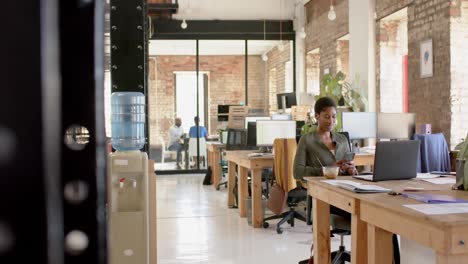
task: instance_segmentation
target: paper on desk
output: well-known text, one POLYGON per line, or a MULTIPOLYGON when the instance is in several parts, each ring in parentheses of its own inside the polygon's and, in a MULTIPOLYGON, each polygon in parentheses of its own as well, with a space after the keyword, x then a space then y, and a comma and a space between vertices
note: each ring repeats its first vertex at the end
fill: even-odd
POLYGON ((426 179, 421 179, 424 181, 429 182, 435 184, 455 184, 456 182, 455 178, 450 178, 444 177, 442 178, 438 177, 440 178, 426 179))
POLYGON ((322 180, 322 181, 331 185, 337 186, 340 187, 357 192, 373 192, 371 191, 380 192, 388 192, 392 190, 388 189, 375 185, 362 184, 357 182, 346 180, 322 180))
POLYGON ((347 180, 322 180, 322 182, 335 186, 338 186, 340 184, 346 184, 354 186, 356 186, 360 184, 353 181, 347 180))
POLYGON ((417 174, 416 178, 419 179, 433 179, 438 178, 441 176, 439 175, 427 173, 417 173, 417 174))
POLYGON ((442 204, 414 204, 402 205, 408 208, 412 209, 427 215, 434 215, 449 214, 464 213, 468 213, 468 203, 446 203, 442 204))

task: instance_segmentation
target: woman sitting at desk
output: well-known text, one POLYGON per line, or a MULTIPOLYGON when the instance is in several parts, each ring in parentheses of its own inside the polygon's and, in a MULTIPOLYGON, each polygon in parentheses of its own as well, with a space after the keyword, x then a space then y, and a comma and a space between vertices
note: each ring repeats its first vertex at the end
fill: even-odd
MULTIPOLYGON (((336 124, 336 104, 331 98, 325 97, 321 97, 315 104, 314 109, 315 115, 318 125, 317 130, 308 134, 302 135, 298 145, 294 162, 294 177, 299 180, 307 176, 323 176, 322 166, 336 166, 340 168, 340 175, 356 175, 357 171, 353 161, 345 161, 346 152, 350 152, 349 145, 347 138, 343 135, 332 131, 336 124)), ((349 224, 351 217, 349 213, 331 205, 329 213, 341 216, 349 224)))
POLYGON ((297 150, 294 163, 294 177, 300 181, 306 176, 323 176, 322 166, 336 166, 340 168, 340 175, 356 175, 357 171, 354 165, 354 162, 345 160, 346 153, 350 152, 348 140, 344 135, 332 131, 336 124, 336 104, 330 97, 321 97, 315 104, 314 111, 318 126, 316 131, 302 136, 298 144, 297 150))

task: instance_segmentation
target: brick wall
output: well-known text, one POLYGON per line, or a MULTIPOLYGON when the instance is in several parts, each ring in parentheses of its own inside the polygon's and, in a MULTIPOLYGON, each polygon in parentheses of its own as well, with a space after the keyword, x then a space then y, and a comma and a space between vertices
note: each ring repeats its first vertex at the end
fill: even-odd
POLYGON ((403 111, 403 95, 402 90, 403 73, 402 68, 403 60, 403 56, 407 54, 407 27, 407 19, 402 20, 393 20, 382 22, 380 24, 380 45, 378 46, 380 49, 380 66, 379 92, 380 112, 394 112, 398 113, 403 111))
MULTIPOLYGON (((168 142, 168 130, 173 125, 173 121, 175 117, 175 98, 174 71, 196 71, 196 65, 195 56, 157 56, 149 58, 149 105, 150 145, 159 145, 161 139, 168 142)), ((218 104, 239 104, 245 101, 245 71, 244 56, 199 56, 200 63, 199 70, 209 72, 208 110, 209 114, 208 122, 209 134, 215 134, 218 127, 217 114, 217 108, 218 104)), ((265 78, 263 78, 265 69, 259 56, 249 56, 249 106, 256 108, 265 108, 265 78)), ((185 127, 189 126, 191 120, 187 121, 183 120, 185 127)))
POLYGON ((451 99, 452 103, 451 110, 452 114, 451 127, 451 136, 450 141, 453 148, 458 142, 459 144, 461 138, 465 138, 468 131, 468 77, 467 73, 468 65, 468 0, 460 0, 452 2, 451 13, 451 44, 450 48, 451 54, 451 71, 452 75, 451 84, 451 99))
MULTIPOLYGON (((450 64, 450 18, 449 14, 450 2, 446 0, 384 0, 376 2, 376 6, 377 18, 382 18, 408 5, 408 81, 409 111, 417 114, 417 127, 423 123, 431 123, 434 132, 443 132, 448 143, 450 139, 451 121, 451 115, 450 111, 451 99, 450 93, 451 89, 450 64), (433 77, 425 78, 420 78, 420 42, 429 39, 433 39, 433 55, 434 59, 433 64, 433 77)), ((377 76, 380 72, 380 63, 377 58, 377 76)), ((377 32, 378 37, 381 32, 377 32)), ((381 54, 377 54, 378 59, 381 54)))
POLYGON ((266 71, 267 75, 265 79, 269 81, 267 81, 268 87, 266 87, 267 91, 268 98, 264 101, 269 103, 267 111, 270 114, 278 111, 277 104, 276 94, 285 92, 285 63, 291 60, 291 54, 292 44, 288 41, 284 41, 284 49, 285 50, 281 51, 276 47, 271 50, 267 53, 268 59, 266 63, 266 71))
POLYGON ((349 40, 339 40, 337 43, 337 71, 341 71, 346 75, 348 80, 349 80, 349 40))
POLYGON ((309 1, 306 5, 307 24, 306 29, 307 35, 306 40, 306 51, 310 51, 320 47, 320 74, 323 75, 323 71, 328 68, 333 75, 337 70, 337 39, 349 33, 349 7, 348 0, 338 0, 334 1, 334 6, 337 17, 334 21, 330 21, 327 16, 330 6, 330 0, 316 0, 314 1, 309 1))
POLYGON ((306 69, 307 93, 319 94, 320 89, 320 55, 319 53, 308 53, 306 57, 306 69))

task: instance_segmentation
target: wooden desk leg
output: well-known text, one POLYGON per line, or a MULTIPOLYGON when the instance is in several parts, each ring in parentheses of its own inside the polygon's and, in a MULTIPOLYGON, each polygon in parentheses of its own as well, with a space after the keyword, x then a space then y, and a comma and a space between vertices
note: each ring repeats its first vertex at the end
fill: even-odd
POLYGON ((441 253, 437 253, 437 264, 455 264, 468 263, 468 254, 452 255, 445 255, 441 253))
POLYGON ((351 263, 356 264, 363 264, 367 263, 368 259, 367 249, 367 224, 360 219, 358 215, 352 214, 351 234, 352 238, 351 263))
POLYGON ((313 232, 314 254, 314 263, 326 264, 330 264, 331 260, 330 231, 330 205, 313 197, 313 232))
POLYGON ((248 169, 244 167, 238 166, 238 173, 239 171, 238 178, 238 203, 240 215, 242 217, 246 217, 246 211, 245 200, 248 196, 248 169))
POLYGON ((212 163, 213 165, 213 152, 212 152, 208 150, 207 153, 207 168, 210 167, 211 167, 212 172, 212 176, 210 182, 212 183, 214 182, 213 173, 213 168, 212 163))
POLYGON ((218 149, 215 149, 215 150, 212 155, 212 174, 213 184, 215 188, 217 188, 220 182, 221 172, 221 170, 219 162, 220 153, 218 149))
POLYGON ((253 169, 252 172, 252 180, 251 184, 252 194, 252 215, 253 227, 255 228, 259 228, 262 226, 263 220, 263 212, 261 180, 261 174, 262 170, 260 169, 253 169))
POLYGON ((370 224, 368 224, 367 232, 368 236, 368 264, 393 264, 393 252, 392 233, 382 229, 370 224))
POLYGON ((233 191, 234 189, 235 183, 236 163, 229 161, 228 164, 228 196, 227 203, 228 207, 233 207, 234 205, 235 199, 233 191))

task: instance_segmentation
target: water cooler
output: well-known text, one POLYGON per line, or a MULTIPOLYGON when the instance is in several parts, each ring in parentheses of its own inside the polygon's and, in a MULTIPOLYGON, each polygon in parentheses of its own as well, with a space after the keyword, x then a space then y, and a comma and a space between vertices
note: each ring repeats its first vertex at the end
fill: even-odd
POLYGON ((112 94, 112 134, 111 143, 116 152, 109 154, 108 159, 108 205, 109 235, 108 239, 110 264, 149 264, 149 241, 148 170, 148 158, 146 152, 139 152, 145 143, 144 128, 145 124, 144 95, 136 92, 120 92, 112 94))

